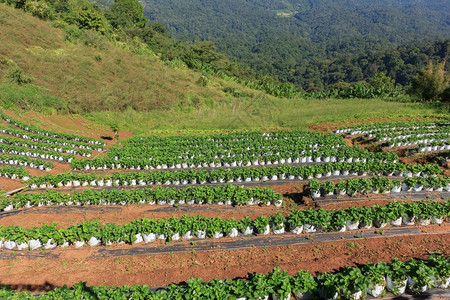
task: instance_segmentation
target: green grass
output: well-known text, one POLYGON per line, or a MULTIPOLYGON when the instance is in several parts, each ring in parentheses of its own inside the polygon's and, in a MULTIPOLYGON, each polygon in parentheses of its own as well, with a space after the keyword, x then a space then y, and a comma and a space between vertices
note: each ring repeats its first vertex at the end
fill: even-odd
POLYGON ((416 103, 405 103, 387 102, 380 99, 354 99, 306 100, 289 100, 285 99, 259 100, 250 99, 242 102, 235 102, 211 108, 201 108, 192 112, 176 111, 178 110, 164 111, 138 112, 131 110, 127 110, 123 112, 97 112, 89 114, 88 118, 101 124, 117 123, 121 129, 138 133, 164 133, 199 131, 249 129, 293 128, 298 129, 305 128, 316 123, 360 119, 372 117, 397 117, 443 115, 445 112, 441 106, 434 106, 430 104, 416 103))
POLYGON ((68 111, 68 103, 64 100, 58 97, 50 95, 37 86, 32 85, 20 86, 6 82, 0 83, 0 102, 3 108, 10 109, 21 108, 19 109, 37 111, 47 113, 47 114, 58 111, 60 112, 64 112, 68 111))

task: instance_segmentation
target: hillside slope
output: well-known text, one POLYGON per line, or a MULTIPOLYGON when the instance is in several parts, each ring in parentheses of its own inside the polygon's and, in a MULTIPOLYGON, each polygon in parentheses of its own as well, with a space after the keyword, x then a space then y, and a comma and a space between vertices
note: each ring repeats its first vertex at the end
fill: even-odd
MULTIPOLYGON (((50 22, 40 20, 21 11, 0 4, 0 75, 6 83, 6 78, 13 69, 20 68, 24 74, 33 76, 33 84, 39 86, 41 91, 65 99, 69 104, 69 112, 86 112, 102 110, 122 110, 128 108, 145 111, 156 109, 165 110, 173 108, 181 103, 185 106, 200 106, 206 101, 218 103, 230 97, 220 90, 220 86, 199 86, 196 82, 202 74, 187 70, 174 69, 166 65, 155 55, 137 54, 110 43, 99 36, 87 34, 74 42, 65 41, 66 32, 53 26, 50 22), (96 46, 85 46, 89 42, 95 43, 96 46)), ((9 90, 3 83, 0 89, 9 90)))

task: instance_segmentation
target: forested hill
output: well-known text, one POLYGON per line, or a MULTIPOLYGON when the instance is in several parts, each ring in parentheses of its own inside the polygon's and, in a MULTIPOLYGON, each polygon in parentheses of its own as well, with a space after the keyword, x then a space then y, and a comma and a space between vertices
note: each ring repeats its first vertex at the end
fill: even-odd
POLYGON ((171 0, 146 0, 145 13, 150 19, 163 22, 170 31, 183 40, 204 39, 213 40, 220 51, 226 53, 229 57, 250 65, 254 69, 276 76, 281 80, 293 82, 301 85, 305 88, 312 86, 320 87, 342 80, 356 81, 366 79, 370 74, 358 69, 338 74, 324 73, 323 68, 341 61, 349 61, 365 55, 372 55, 374 51, 393 49, 401 45, 407 45, 412 49, 417 42, 417 48, 421 50, 427 42, 429 46, 436 40, 450 37, 450 1, 434 0, 374 0, 370 1, 348 0, 205 0, 176 1, 171 0))

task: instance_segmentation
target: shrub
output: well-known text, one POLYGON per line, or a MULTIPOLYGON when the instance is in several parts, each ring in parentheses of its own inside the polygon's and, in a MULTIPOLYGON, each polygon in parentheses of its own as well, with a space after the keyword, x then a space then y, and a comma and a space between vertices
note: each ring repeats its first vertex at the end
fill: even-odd
POLYGON ((13 83, 20 85, 24 85, 32 82, 33 81, 33 77, 30 75, 26 75, 21 69, 17 67, 13 67, 5 74, 6 78, 10 80, 13 83))
POLYGON ((418 97, 422 100, 428 101, 433 100, 437 100, 444 90, 446 86, 447 78, 446 80, 444 68, 445 64, 443 63, 438 64, 434 67, 431 61, 427 66, 426 69, 422 70, 421 74, 413 78, 412 84, 410 92, 418 97))

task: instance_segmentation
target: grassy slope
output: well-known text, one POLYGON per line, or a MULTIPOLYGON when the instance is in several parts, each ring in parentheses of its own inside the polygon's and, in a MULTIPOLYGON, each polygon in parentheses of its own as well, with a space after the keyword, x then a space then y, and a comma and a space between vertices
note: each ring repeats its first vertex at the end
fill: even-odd
POLYGON ((10 66, 18 65, 25 73, 33 76, 35 84, 45 87, 50 93, 68 100, 75 111, 87 111, 103 109, 122 109, 128 107, 144 110, 159 109, 170 109, 177 103, 184 101, 191 95, 195 95, 201 103, 206 99, 225 100, 226 95, 215 87, 201 88, 195 83, 201 74, 185 70, 175 70, 163 64, 157 56, 137 55, 106 42, 103 49, 88 47, 80 42, 76 44, 68 43, 64 41, 65 34, 62 30, 52 27, 50 22, 43 21, 19 11, 0 4, 0 58, 3 62, 0 66, 0 75, 4 74, 10 66), (9 60, 9 65, 5 65, 5 60, 9 60))
MULTIPOLYGON (((35 86, 21 87, 4 82, 0 84, 0 100, 4 103, 9 102, 28 110, 39 105, 60 106, 61 98, 66 100, 74 111, 87 113, 90 118, 103 124, 118 123, 122 129, 139 133, 151 131, 178 130, 195 129, 195 130, 286 127, 301 128, 319 122, 361 118, 373 116, 424 115, 443 113, 442 108, 427 106, 423 104, 409 104, 385 102, 380 99, 360 100, 294 100, 278 99, 233 83, 215 79, 211 79, 207 87, 201 87, 195 83, 201 74, 187 70, 174 69, 165 65, 155 56, 138 55, 105 42, 103 49, 88 47, 80 43, 75 44, 64 42, 64 31, 52 27, 50 22, 45 22, 17 10, 0 5, 0 76, 6 74, 11 67, 18 66, 27 74, 33 75, 35 86), (223 87, 230 87, 235 90, 234 96, 223 92, 223 87)), ((46 109, 47 114, 53 109, 46 109)))
POLYGON ((154 132, 168 132, 196 130, 205 131, 213 129, 223 130, 230 129, 242 129, 305 128, 316 123, 361 119, 372 117, 395 117, 389 121, 394 121, 396 117, 442 115, 446 115, 442 107, 415 103, 402 103, 386 102, 380 99, 353 99, 343 100, 339 99, 321 100, 293 100, 277 99, 266 101, 245 101, 238 103, 233 103, 220 108, 200 109, 192 113, 172 111, 153 111, 145 114, 129 110, 120 113, 108 112, 98 112, 90 114, 90 119, 106 124, 110 122, 118 123, 122 129, 137 133, 154 132))

